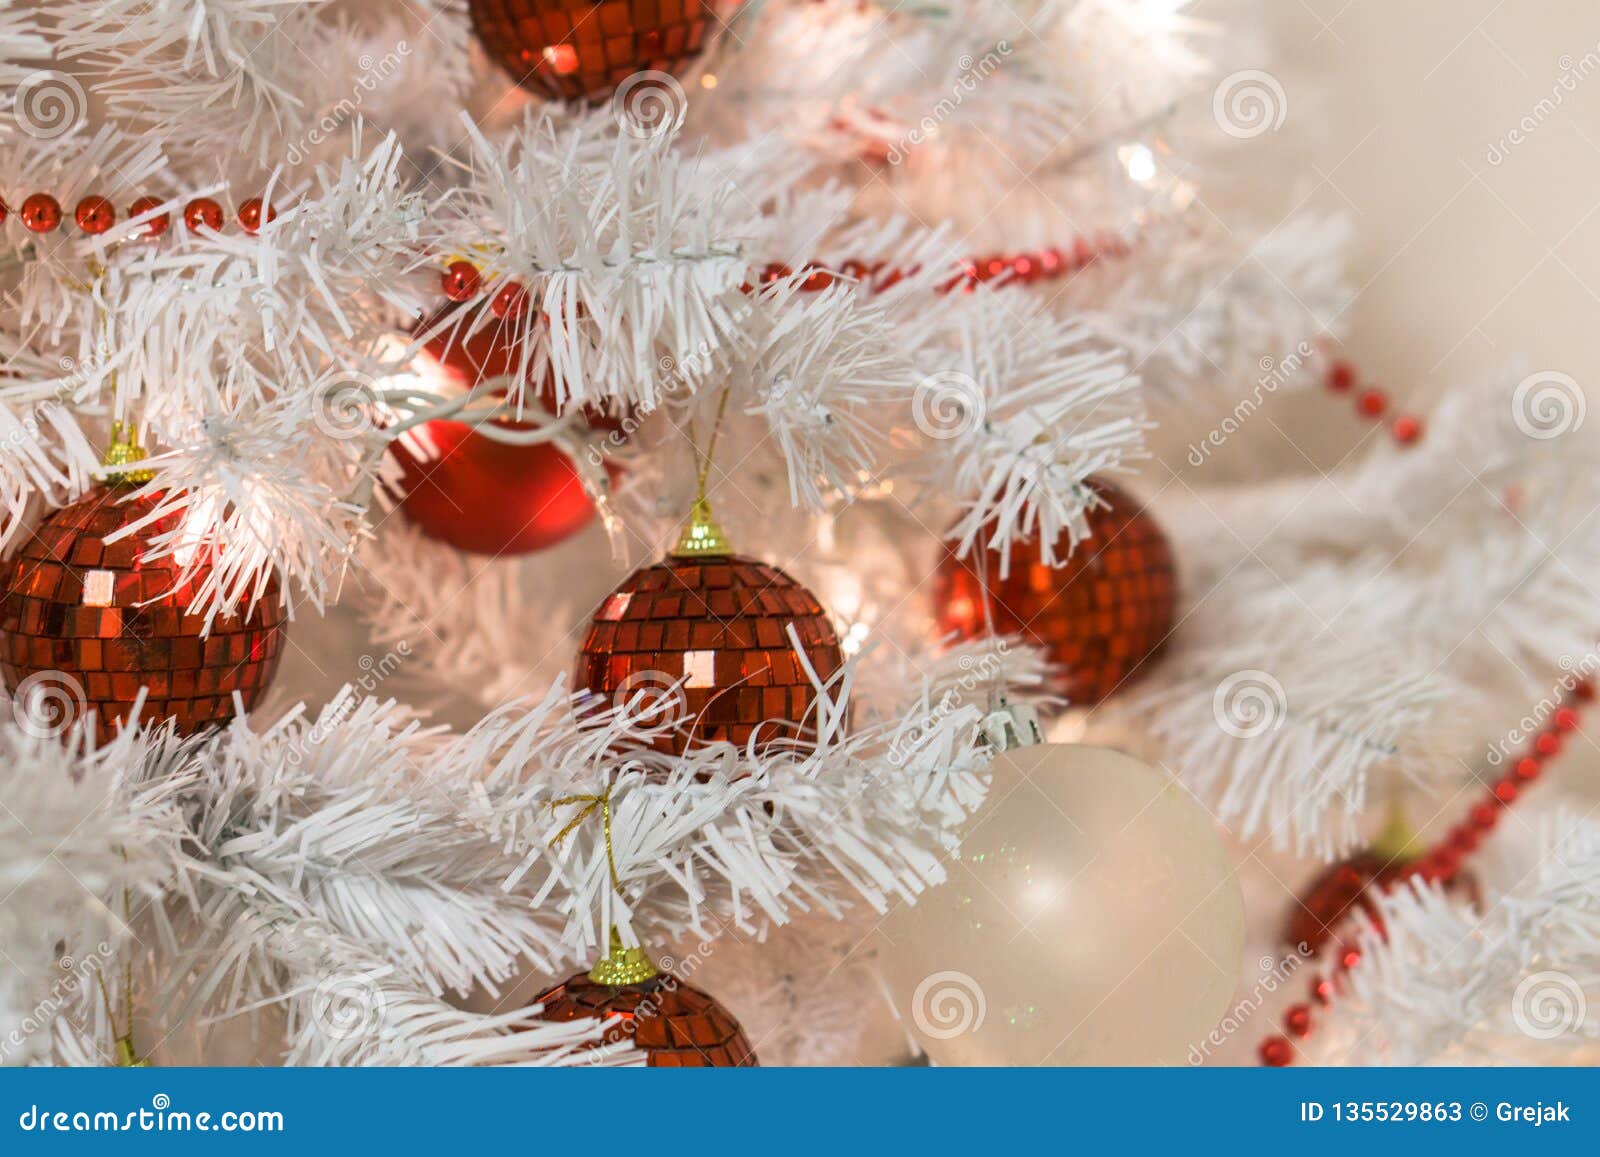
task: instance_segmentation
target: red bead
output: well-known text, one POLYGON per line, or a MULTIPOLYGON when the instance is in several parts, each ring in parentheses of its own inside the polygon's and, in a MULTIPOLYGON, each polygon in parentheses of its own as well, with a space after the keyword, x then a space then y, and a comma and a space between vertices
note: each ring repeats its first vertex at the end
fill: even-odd
POLYGON ((1541 774, 1542 766, 1538 760, 1531 758, 1525 758, 1518 760, 1512 772, 1519 781, 1530 781, 1536 779, 1541 774))
POLYGON ((1359 964, 1362 954, 1360 949, 1353 946, 1342 948, 1339 958, 1339 966, 1347 971, 1359 964))
POLYGON ((801 290, 807 292, 817 292, 827 288, 833 284, 834 278, 832 272, 819 267, 814 267, 800 286, 801 290))
POLYGON ((1312 1026, 1312 1013, 1308 1004, 1301 1003, 1292 1006, 1286 1011, 1284 1024, 1290 1034, 1303 1039, 1309 1036, 1312 1026))
POLYGON ((1481 802, 1473 806, 1471 813, 1472 822, 1480 829, 1486 831, 1494 827, 1498 819, 1499 809, 1492 804, 1485 802, 1481 802))
POLYGON ((235 691, 248 709, 256 703, 274 676, 284 643, 285 617, 275 578, 244 616, 217 617, 204 635, 205 619, 188 612, 198 592, 213 579, 209 567, 201 566, 190 582, 180 583, 180 565, 170 557, 153 560, 142 556, 152 537, 178 533, 181 515, 167 514, 115 542, 107 540, 153 514, 158 497, 129 498, 130 491, 102 485, 45 517, 0 567, 0 681, 15 691, 31 678, 66 712, 49 720, 52 729, 92 710, 96 715, 95 733, 104 743, 129 716, 141 688, 147 693, 142 721, 175 720, 178 733, 186 735, 233 718, 235 691))
POLYGON ((1355 368, 1347 361, 1339 360, 1332 363, 1328 370, 1327 383, 1329 389, 1336 392, 1347 392, 1352 388, 1356 380, 1355 368))
POLYGON ((871 275, 871 269, 867 264, 857 260, 852 259, 844 262, 841 268, 842 275, 847 278, 858 281, 864 281, 871 275))
POLYGON ((1283 1036, 1274 1036, 1262 1041, 1259 1047, 1259 1056, 1262 1064, 1271 1067, 1284 1067, 1291 1063, 1293 1056, 1293 1050, 1289 1041, 1283 1036))
MULTIPOLYGON (((1099 703, 1138 674, 1163 643, 1176 620, 1177 574, 1170 543, 1151 513, 1136 499, 1101 478, 1088 481, 1103 503, 1087 512, 1088 535, 1061 567, 1050 567, 1041 561, 1037 542, 1019 540, 1011 547, 1009 573, 1003 580, 986 537, 981 535, 974 551, 988 552, 989 572, 986 584, 972 555, 962 560, 947 550, 935 576, 934 601, 940 634, 972 640, 988 633, 983 600, 987 597, 996 630, 1003 635, 1019 634, 1048 652, 1057 667, 1052 689, 1078 707, 1099 703)), ((1056 558, 1068 556, 1065 533, 1055 545, 1056 558)))
POLYGON ((1035 263, 1031 257, 1025 255, 1014 258, 1013 267, 1019 280, 1025 283, 1029 283, 1034 279, 1035 263))
POLYGON ((451 263, 441 276, 441 285, 444 295, 453 302, 465 302, 477 297, 481 284, 481 273, 474 264, 464 260, 458 260, 451 263))
POLYGON ((1310 991, 1313 998, 1318 1004, 1325 1005, 1329 1004, 1337 993, 1337 986, 1335 981, 1328 977, 1321 977, 1313 980, 1310 991))
POLYGON ((1560 731, 1566 732, 1575 730, 1579 726, 1580 718, 1577 712, 1569 707, 1560 707, 1554 714, 1553 721, 1556 728, 1560 731))
POLYGON ((9 209, 3 199, 0 199, 0 224, 3 224, 9 215, 9 209))
POLYGON ((46 193, 36 193, 28 196, 23 202, 20 211, 20 219, 27 229, 36 233, 45 233, 53 231, 60 225, 62 217, 61 207, 54 197, 46 193))
POLYGON ((222 207, 214 200, 202 197, 191 200, 185 207, 183 217, 188 228, 193 231, 204 227, 214 231, 221 231, 224 219, 222 207))
POLYGON ((1010 267, 1009 261, 1003 257, 995 256, 985 262, 983 266, 982 279, 986 281, 997 279, 1007 272, 1010 267))
POLYGON ((98 235, 110 229, 115 222, 115 209, 111 202, 104 197, 92 195, 81 199, 75 209, 75 220, 80 229, 87 233, 98 235))
POLYGON ((1562 740, 1559 733, 1548 731, 1540 734, 1535 741, 1535 750, 1539 755, 1547 758, 1558 754, 1562 747, 1562 740))
MULTIPOLYGON (((129 209, 129 218, 136 218, 162 205, 161 199, 151 196, 143 196, 134 201, 129 209)), ((153 238, 164 233, 170 225, 170 214, 162 213, 152 218, 143 225, 145 236, 153 238)))
POLYGON ((1413 444, 1420 436, 1422 428, 1420 420, 1413 416, 1405 415, 1396 419, 1392 426, 1392 435, 1399 444, 1413 444))
POLYGON ((760 278, 762 284, 772 284, 787 278, 792 275, 792 270, 786 265, 779 263, 769 263, 762 271, 760 278))
POLYGON ((1472 852, 1478 845, 1480 836, 1476 829, 1469 825, 1464 825, 1452 831, 1449 840, 1449 845, 1452 850, 1463 856, 1472 852))
POLYGON ((1050 279, 1060 275, 1063 271, 1064 261, 1061 252, 1057 249, 1052 248, 1044 251, 1039 257, 1040 277, 1050 279))
POLYGON ((522 285, 515 281, 506 281, 491 300, 490 307, 495 316, 507 320, 516 320, 521 318, 526 311, 528 303, 528 293, 522 285))
POLYGON ((1593 682, 1587 679, 1575 684, 1572 693, 1575 699, 1582 702, 1590 702, 1594 700, 1596 692, 1593 682))
POLYGON ((1380 389, 1370 389, 1361 393, 1357 404, 1358 412, 1365 417, 1374 418, 1381 417, 1388 405, 1387 395, 1380 389))
POLYGON ((1508 805, 1516 800, 1518 793, 1517 784, 1509 780, 1502 780, 1493 785, 1492 792, 1494 798, 1504 805, 1508 805))
MULTIPOLYGON (((261 198, 250 198, 241 205, 237 214, 238 222, 246 232, 253 235, 257 233, 263 223, 263 202, 261 198)), ((270 223, 277 217, 276 210, 270 206, 265 206, 265 222, 270 223)))
MULTIPOLYGON (((607 0, 602 4, 592 0, 469 0, 472 24, 483 47, 519 84, 547 99, 598 102, 617 90, 620 105, 629 106, 628 95, 640 102, 640 119, 655 124, 654 111, 624 81, 645 70, 681 76, 704 49, 717 26, 715 0, 607 0)), ((683 96, 664 86, 650 85, 644 92, 662 92, 664 100, 681 101, 683 96)))
POLYGON ((1460 857, 1455 851, 1448 847, 1443 847, 1435 850, 1429 857, 1429 862, 1428 874, 1434 878, 1443 881, 1448 881, 1456 875, 1460 866, 1460 857))

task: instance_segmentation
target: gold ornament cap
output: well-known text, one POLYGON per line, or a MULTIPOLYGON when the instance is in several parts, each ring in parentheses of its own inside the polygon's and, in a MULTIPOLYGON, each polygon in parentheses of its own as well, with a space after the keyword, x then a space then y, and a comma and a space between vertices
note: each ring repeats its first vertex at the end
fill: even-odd
POLYGON ((1417 859, 1422 853, 1423 849, 1417 833, 1406 818, 1401 800, 1397 794, 1391 798, 1385 826, 1373 842, 1372 849, 1376 854, 1391 862, 1405 864, 1417 859))
POLYGON ((707 499, 703 495, 696 498, 691 511, 689 521, 682 530, 677 543, 671 552, 672 557, 688 558, 697 557, 724 556, 733 553, 726 535, 714 517, 707 499))
POLYGON ((117 1057, 116 1063, 118 1067, 153 1067, 148 1059, 138 1057, 131 1036, 119 1036, 115 1042, 117 1057))
POLYGON ((642 983, 658 976, 659 972, 642 947, 624 948, 619 931, 614 925, 610 933, 610 952, 594 964, 587 977, 594 983, 610 987, 618 987, 642 983))
POLYGON ((147 457, 144 449, 140 446, 136 429, 132 425, 113 421, 111 429, 111 444, 103 458, 103 464, 107 469, 106 480, 108 484, 137 486, 151 481, 156 475, 150 468, 137 466, 147 457))

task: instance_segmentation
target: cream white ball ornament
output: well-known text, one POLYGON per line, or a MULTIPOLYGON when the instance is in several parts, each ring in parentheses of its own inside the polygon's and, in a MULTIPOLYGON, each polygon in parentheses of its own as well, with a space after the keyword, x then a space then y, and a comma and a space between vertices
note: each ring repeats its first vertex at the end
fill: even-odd
POLYGON ((880 969, 905 1025, 936 1063, 946 1065, 1135 1065, 1180 1063, 1226 1012, 1238 979, 1245 932, 1242 894, 1212 817, 1171 777, 1122 752, 1089 746, 1042 744, 997 753, 989 798, 969 823, 947 882, 890 914, 879 930, 880 969))

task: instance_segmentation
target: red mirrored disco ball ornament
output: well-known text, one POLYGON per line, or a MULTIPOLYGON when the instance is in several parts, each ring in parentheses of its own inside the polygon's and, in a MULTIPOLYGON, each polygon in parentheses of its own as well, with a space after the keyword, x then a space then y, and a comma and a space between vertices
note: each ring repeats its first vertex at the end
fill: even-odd
POLYGON ((1315 955, 1358 908, 1377 918, 1376 898, 1410 873, 1415 857, 1407 856, 1396 858, 1372 848, 1361 851, 1327 868, 1294 903, 1285 926, 1285 938, 1293 946, 1304 945, 1307 955, 1315 955))
POLYGON ((141 689, 147 691, 141 722, 175 721, 177 733, 187 735, 233 718, 235 691, 249 710, 266 690, 276 672, 284 641, 284 616, 275 579, 246 617, 217 617, 206 635, 203 617, 186 613, 195 593, 208 577, 205 571, 178 586, 179 564, 170 557, 148 562, 140 556, 151 536, 172 530, 177 516, 166 517, 113 544, 105 540, 119 529, 147 516, 158 502, 154 497, 129 499, 130 489, 114 482, 94 488, 77 501, 48 515, 0 567, 0 677, 29 720, 59 735, 80 715, 94 711, 99 741, 108 741, 127 718, 141 689))
POLYGON ((641 949, 624 949, 613 931, 611 953, 586 974, 579 973, 537 998, 539 1020, 554 1022, 599 1019, 611 1022, 602 1039, 607 1045, 629 1041, 646 1053, 647 1067, 757 1067, 760 1063, 736 1018, 714 998, 673 975, 661 975, 641 949))
POLYGON ((599 101, 635 72, 653 71, 679 76, 703 50, 714 25, 715 9, 711 0, 469 0, 474 27, 484 48, 520 85, 552 99, 599 101))
POLYGON ((759 745, 778 740, 804 740, 816 737, 816 691, 788 636, 790 624, 818 678, 825 682, 843 667, 844 657, 831 619, 813 593, 778 568, 732 552, 703 503, 697 503, 695 517, 672 554, 661 562, 636 571, 602 602, 579 648, 574 686, 585 688, 606 705, 630 706, 632 695, 655 697, 642 713, 653 730, 652 746, 666 754, 681 755, 697 742, 727 741, 743 747, 755 736, 759 745))
MULTIPOLYGON (((1315 956, 1360 910, 1381 930, 1383 921, 1376 902, 1380 896, 1414 876, 1424 866, 1420 846, 1401 813, 1393 810, 1385 828, 1372 845, 1334 864, 1323 871, 1293 903, 1284 927, 1285 942, 1315 956)), ((1473 875, 1460 870, 1444 883, 1445 890, 1463 897, 1475 907, 1481 905, 1481 892, 1473 875)))
MULTIPOLYGON (((1087 482, 1105 502, 1087 513, 1089 533, 1064 565, 1054 568, 1041 563, 1036 543, 1018 541, 1011 549, 1008 576, 1000 578, 997 558, 991 551, 987 558, 991 613, 996 633, 1019 636, 1046 649, 1059 670, 1051 689, 1079 706, 1099 703, 1133 676, 1155 654, 1176 622, 1177 575, 1169 541, 1149 513, 1132 497, 1101 478, 1087 482)), ((936 616, 941 633, 971 639, 986 634, 983 588, 974 555, 964 560, 947 550, 935 577, 936 616)), ((1066 554, 1068 543, 1064 536, 1055 547, 1058 558, 1066 554)), ((989 551, 981 537, 975 550, 989 551)))
MULTIPOLYGON (((401 436, 390 448, 402 471, 397 486, 400 513, 429 536, 466 552, 495 556, 526 553, 549 548, 582 529, 596 514, 595 504, 570 456, 552 443, 516 445, 489 438, 462 421, 433 421, 401 436)), ((482 379, 516 374, 520 368, 520 326, 494 320, 469 333, 474 317, 468 310, 461 325, 448 327, 426 344, 420 356, 461 389, 469 389, 482 379)), ((584 418, 592 428, 620 429, 617 421, 586 409, 584 418)), ((555 408, 553 389, 549 384, 537 392, 540 403, 550 410, 555 408)), ((512 429, 532 429, 532 423, 504 422, 512 429)), ((422 324, 431 329, 443 315, 436 315, 422 324)))

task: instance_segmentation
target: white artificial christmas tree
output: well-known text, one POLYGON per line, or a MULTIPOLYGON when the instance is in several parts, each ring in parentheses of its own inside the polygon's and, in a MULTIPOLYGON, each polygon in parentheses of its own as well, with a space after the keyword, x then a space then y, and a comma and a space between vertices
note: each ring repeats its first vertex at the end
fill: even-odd
MULTIPOLYGON (((1235 171, 1237 141, 1274 127, 1273 84, 1209 65, 1217 33, 1177 0, 947 0, 939 5, 777 0, 712 3, 710 44, 678 77, 650 68, 586 104, 542 100, 486 56, 463 0, 44 0, 0 9, 0 546, 17 558, 47 516, 101 483, 147 512, 128 535, 176 576, 186 613, 211 626, 281 604, 289 654, 270 693, 224 725, 192 735, 147 711, 109 729, 71 669, 48 701, 13 679, 0 718, 0 1031, 7 1063, 642 1064, 645 1056, 592 1021, 543 1021, 530 996, 620 946, 670 954, 740 1017, 765 1063, 887 1063, 909 1053, 873 962, 878 919, 960 872, 960 840, 990 788, 982 726, 1002 696, 1058 709, 1051 736, 1115 743, 1163 764, 1234 839, 1254 945, 1273 946, 1286 897, 1260 878, 1355 851, 1393 800, 1409 796, 1422 816, 1462 810, 1481 744, 1593 653, 1600 611, 1585 585, 1599 551, 1579 446, 1527 430, 1550 415, 1519 374, 1451 395, 1417 445, 1380 445, 1331 471, 1204 484, 1186 469, 1279 392, 1316 385, 1350 302, 1339 263, 1348 223, 1309 216, 1251 223, 1213 213, 1208 194, 1235 171), (811 703, 803 742, 656 745, 690 669, 597 704, 569 679, 582 628, 623 574, 669 550, 701 497, 740 550, 795 573, 833 614, 846 665, 821 675, 796 630, 785 637, 811 703), (1111 477, 1139 492, 1172 539, 1183 590, 1170 637, 1104 705, 1050 703, 1048 656, 1024 639, 940 639, 930 581, 947 549, 1002 577, 1018 544, 1056 567, 1092 551, 1093 479, 1111 477), (448 421, 504 447, 553 447, 597 519, 569 542, 527 555, 460 553, 411 519, 396 447, 435 465, 448 421), (480 340, 507 352, 501 372, 453 377, 435 354, 480 340), (138 431, 146 475, 106 467, 113 422, 138 431), (115 210, 103 231, 77 219, 91 197, 115 210)), ((1314 1056, 1348 1063, 1482 1061, 1521 1027, 1509 1002, 1530 975, 1559 971, 1577 995, 1561 1032, 1520 1031, 1529 1060, 1571 1061, 1595 1047, 1594 825, 1555 813, 1498 825, 1477 903, 1419 877, 1340 933, 1366 947, 1314 1056)), ((8 612, 0 589, 0 636, 47 630, 8 612)), ((494 501, 464 503, 460 519, 490 518, 494 501)))

